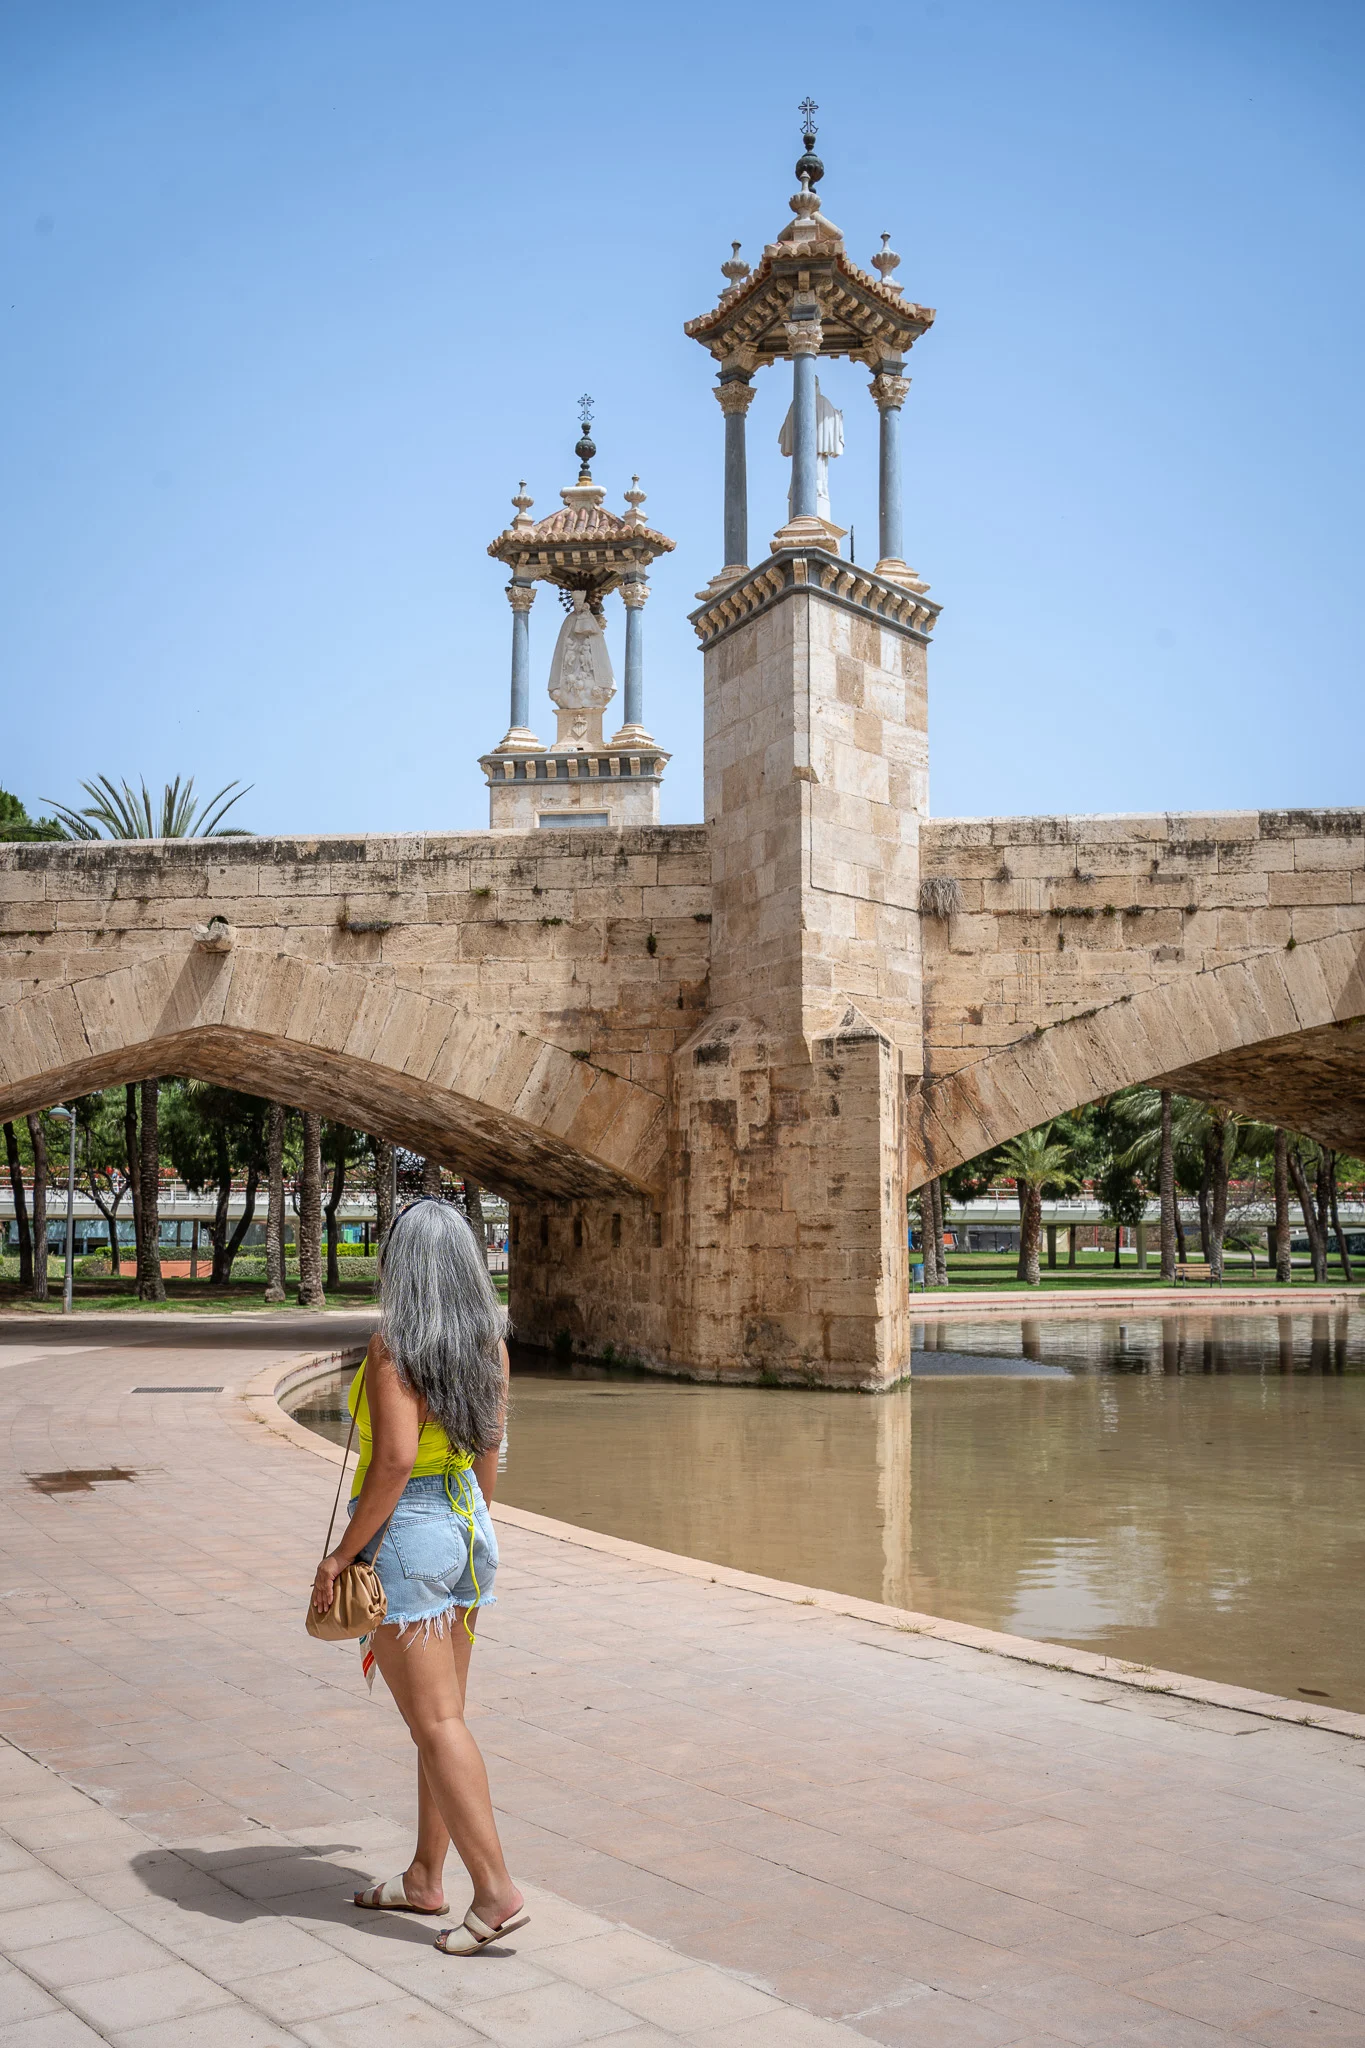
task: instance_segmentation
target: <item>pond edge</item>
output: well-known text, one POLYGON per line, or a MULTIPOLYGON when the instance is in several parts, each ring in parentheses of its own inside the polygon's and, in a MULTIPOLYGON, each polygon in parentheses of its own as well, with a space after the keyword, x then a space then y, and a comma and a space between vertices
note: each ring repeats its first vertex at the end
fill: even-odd
MULTIPOLYGON (((495 1500, 492 1511, 494 1521, 576 1547, 612 1555, 635 1564, 854 1619, 898 1634, 926 1637, 1016 1663, 1083 1676, 1111 1686, 1365 1741, 1365 1714, 1323 1706, 1311 1710, 1288 1698, 1185 1674, 1128 1663, 1065 1645, 1012 1635, 793 1582, 777 1580, 570 1524, 495 1500)), ((309 1453, 339 1465, 344 1461, 343 1449, 287 1416, 280 1404, 284 1396, 362 1360, 365 1346, 353 1346, 328 1354, 302 1353, 282 1368, 278 1361, 254 1376, 239 1396, 262 1425, 309 1453)))

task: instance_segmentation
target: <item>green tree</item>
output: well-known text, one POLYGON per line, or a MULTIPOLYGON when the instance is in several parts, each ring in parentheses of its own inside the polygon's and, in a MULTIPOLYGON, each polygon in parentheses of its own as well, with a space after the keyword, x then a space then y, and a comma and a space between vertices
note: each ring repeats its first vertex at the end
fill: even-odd
POLYGON ((165 784, 159 808, 155 809, 144 779, 136 793, 126 780, 117 786, 107 775, 79 785, 92 801, 80 810, 52 801, 61 830, 58 837, 87 841, 104 838, 126 840, 249 835, 244 828, 224 826, 221 819, 249 790, 233 781, 202 805, 194 796, 194 777, 165 784))
POLYGON ((1070 1144, 1053 1138, 1053 1125, 1049 1123, 1024 1133, 999 1150, 1000 1171, 1015 1182, 1020 1204, 1020 1249, 1018 1277, 1032 1287, 1040 1284, 1039 1256, 1043 1194, 1045 1189, 1062 1190, 1077 1183, 1070 1144))
POLYGON ((335 1290, 340 1284, 338 1245, 339 1235, 338 1212, 344 1196, 348 1169, 359 1161, 367 1149, 368 1141, 363 1134, 342 1124, 328 1121, 322 1125, 321 1158, 332 1169, 324 1211, 326 1234, 327 1274, 326 1286, 335 1290))
POLYGON ((112 1088, 74 1099, 78 1131, 78 1177, 104 1218, 110 1249, 111 1273, 116 1277, 122 1272, 118 1231, 118 1210, 133 1186, 125 1126, 125 1090, 112 1088))
POLYGON ((32 819, 22 801, 9 791, 0 788, 0 842, 33 842, 64 839, 67 835, 57 820, 50 818, 32 819))
POLYGON ((164 1148, 179 1177, 196 1195, 213 1186, 215 1193, 215 1213, 212 1228, 212 1284, 223 1285, 230 1281, 233 1262, 251 1225, 266 1153, 269 1104, 260 1098, 212 1084, 184 1080, 169 1090, 160 1123, 164 1148), (243 1211, 234 1228, 230 1224, 230 1201, 234 1177, 244 1171, 246 1178, 243 1211))

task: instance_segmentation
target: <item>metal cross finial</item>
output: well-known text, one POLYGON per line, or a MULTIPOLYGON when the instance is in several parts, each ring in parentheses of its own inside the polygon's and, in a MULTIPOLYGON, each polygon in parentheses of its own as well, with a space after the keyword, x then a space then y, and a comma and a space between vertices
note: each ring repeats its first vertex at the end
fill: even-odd
POLYGON ((593 417, 593 400, 586 394, 580 398, 578 408, 583 432, 574 450, 580 461, 579 484, 583 485, 592 483, 590 464, 597 451, 588 431, 593 417))
POLYGON ((808 150, 814 147, 817 131, 814 117, 818 111, 818 104, 809 96, 800 103, 798 110, 802 117, 803 126, 802 131, 805 144, 808 150))

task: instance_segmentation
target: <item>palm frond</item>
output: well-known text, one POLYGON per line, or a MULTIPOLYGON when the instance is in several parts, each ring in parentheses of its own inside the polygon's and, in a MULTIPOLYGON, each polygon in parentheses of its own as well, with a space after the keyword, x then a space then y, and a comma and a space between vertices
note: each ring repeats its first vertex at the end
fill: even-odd
POLYGON ((240 828, 223 826, 221 820, 250 788, 231 781, 201 808, 194 796, 194 777, 176 778, 164 786, 158 815, 144 779, 136 792, 126 780, 117 785, 106 775, 80 785, 92 802, 80 810, 43 798, 53 805, 56 820, 69 838, 88 841, 105 837, 120 840, 221 836, 249 836, 240 828))

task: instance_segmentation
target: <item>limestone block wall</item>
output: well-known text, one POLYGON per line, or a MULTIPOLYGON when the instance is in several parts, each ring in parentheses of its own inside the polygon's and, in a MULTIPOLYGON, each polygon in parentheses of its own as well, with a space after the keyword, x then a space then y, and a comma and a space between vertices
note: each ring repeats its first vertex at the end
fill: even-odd
POLYGON ((0 847, 0 1105, 8 1116, 82 1089, 157 1071, 203 1073, 361 1123, 374 1119, 417 1148, 477 1168, 494 1187, 568 1187, 654 1180, 661 1169, 669 1056, 706 1011, 711 875, 704 831, 694 826, 579 836, 564 832, 0 847), (195 929, 217 916, 231 927, 231 949, 217 954, 196 946, 195 929))
POLYGON ((836 1027, 851 1000, 917 1069, 920 1055, 919 828, 927 803, 927 704, 924 633, 833 601, 806 577, 807 562, 787 563, 792 582, 781 583, 782 564, 770 566, 751 579, 757 610, 741 611, 747 586, 726 595, 725 606, 740 618, 706 641, 706 814, 711 833, 715 881, 713 1000, 717 1012, 739 1011, 810 1039, 836 1027), (759 603, 772 577, 778 577, 778 602, 759 603))
MULTIPOLYGON (((1355 810, 928 821, 920 833, 923 873, 955 881, 961 909, 945 919, 924 919, 925 1084, 913 1172, 952 1164, 1047 1117, 1123 1085, 1198 1068, 1211 1090, 1223 1077, 1206 1066, 1250 1046, 1267 1046, 1348 1021, 1365 1009, 1358 971, 1365 916, 1365 815, 1355 810)), ((1332 1105, 1316 1105, 1331 1128, 1332 1105)), ((1278 1083, 1263 1098, 1273 1109, 1278 1083)))

